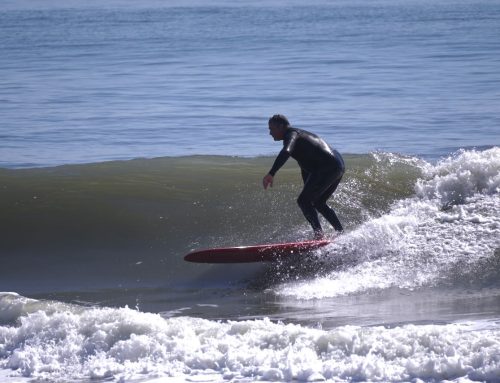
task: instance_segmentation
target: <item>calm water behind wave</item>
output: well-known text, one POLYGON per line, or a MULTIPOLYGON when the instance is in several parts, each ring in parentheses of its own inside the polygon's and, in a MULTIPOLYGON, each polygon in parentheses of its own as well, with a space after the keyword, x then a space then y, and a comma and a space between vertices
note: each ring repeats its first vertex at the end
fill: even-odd
POLYGON ((268 135, 266 124, 268 116, 278 112, 287 114, 295 125, 320 133, 334 146, 343 152, 364 153, 379 149, 436 158, 462 147, 494 145, 499 143, 500 90, 500 3, 491 1, 468 2, 445 1, 438 4, 414 1, 364 2, 366 1, 285 5, 277 1, 266 7, 255 1, 240 6, 185 4, 171 7, 152 1, 135 6, 125 2, 88 6, 75 2, 42 7, 29 2, 7 3, 0 10, 0 167, 40 166, 131 158, 199 154, 258 155, 275 153, 278 149, 268 135))

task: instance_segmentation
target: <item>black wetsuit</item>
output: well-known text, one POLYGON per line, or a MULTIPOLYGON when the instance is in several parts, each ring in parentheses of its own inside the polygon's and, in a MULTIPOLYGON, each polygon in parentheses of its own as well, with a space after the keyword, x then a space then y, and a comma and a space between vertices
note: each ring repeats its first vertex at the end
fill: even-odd
POLYGON ((343 159, 337 151, 330 148, 327 143, 313 133, 294 128, 288 128, 285 133, 283 147, 276 159, 269 173, 273 176, 283 166, 290 156, 296 160, 301 168, 304 187, 297 201, 304 215, 316 234, 323 234, 317 212, 321 213, 337 231, 342 231, 343 228, 333 209, 328 206, 326 202, 336 189, 345 171, 345 167, 343 159))

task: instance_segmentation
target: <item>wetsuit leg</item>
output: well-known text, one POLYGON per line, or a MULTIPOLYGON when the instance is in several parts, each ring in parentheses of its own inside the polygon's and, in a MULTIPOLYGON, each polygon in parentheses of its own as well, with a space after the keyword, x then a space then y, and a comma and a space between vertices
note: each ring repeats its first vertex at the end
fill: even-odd
POLYGON ((310 173, 305 181, 304 187, 297 200, 297 202, 307 220, 310 224, 316 236, 321 236, 323 232, 320 221, 319 222, 318 212, 315 207, 315 202, 322 194, 322 192, 330 186, 328 182, 325 183, 325 178, 319 173, 310 173))
POLYGON ((332 208, 327 205, 327 201, 337 188, 337 187, 340 182, 342 175, 341 175, 316 201, 314 201, 314 206, 318 212, 322 214, 329 223, 333 226, 335 230, 340 232, 344 230, 335 212, 332 208))
POLYGON ((323 233, 323 228, 322 230, 321 224, 319 220, 318 214, 311 201, 305 196, 301 193, 297 201, 299 206, 301 209, 305 218, 310 224, 316 236, 320 237, 323 233))
POLYGON ((298 204, 302 211, 305 217, 311 225, 316 235, 320 236, 323 232, 318 215, 318 210, 338 232, 343 230, 341 223, 333 210, 325 203, 336 189, 343 175, 343 171, 335 171, 326 173, 311 173, 307 178, 303 189, 297 200, 298 204))

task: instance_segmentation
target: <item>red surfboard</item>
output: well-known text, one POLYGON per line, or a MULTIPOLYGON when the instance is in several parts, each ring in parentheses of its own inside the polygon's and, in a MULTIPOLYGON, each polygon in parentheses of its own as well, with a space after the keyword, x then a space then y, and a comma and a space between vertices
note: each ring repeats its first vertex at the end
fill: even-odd
POLYGON ((259 245, 209 249, 193 251, 185 256, 184 260, 189 262, 204 263, 238 263, 261 262, 276 262, 288 256, 302 254, 322 247, 327 245, 332 242, 328 240, 316 240, 312 241, 308 241, 288 243, 272 244, 259 245))

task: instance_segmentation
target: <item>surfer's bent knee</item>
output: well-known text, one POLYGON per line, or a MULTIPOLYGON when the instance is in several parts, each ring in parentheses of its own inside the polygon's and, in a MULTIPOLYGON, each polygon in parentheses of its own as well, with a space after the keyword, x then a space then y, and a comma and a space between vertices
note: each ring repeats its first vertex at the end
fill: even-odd
POLYGON ((309 198, 308 198, 302 194, 297 198, 297 204, 302 208, 314 207, 314 202, 309 198))

